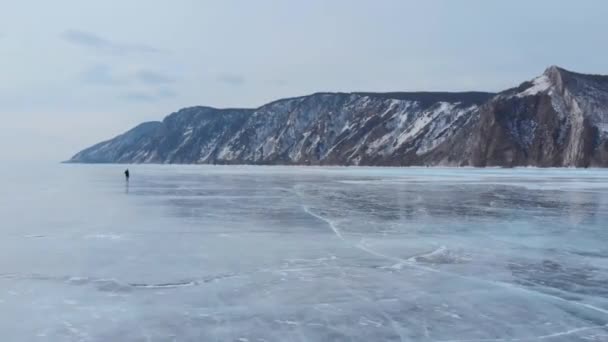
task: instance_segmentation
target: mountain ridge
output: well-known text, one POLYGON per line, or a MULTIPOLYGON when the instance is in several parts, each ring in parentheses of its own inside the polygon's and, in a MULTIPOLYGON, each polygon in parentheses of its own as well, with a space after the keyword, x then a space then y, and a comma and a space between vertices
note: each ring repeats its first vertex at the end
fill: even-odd
POLYGON ((414 165, 487 166, 574 166, 579 167, 608 166, 608 76, 579 74, 551 65, 542 75, 499 93, 475 92, 400 92, 377 93, 369 92, 320 92, 304 96, 276 100, 256 108, 219 108, 200 106, 184 108, 168 115, 163 120, 143 123, 116 137, 94 145, 74 155, 68 162, 103 163, 285 164, 290 165, 373 165, 410 166, 414 165))

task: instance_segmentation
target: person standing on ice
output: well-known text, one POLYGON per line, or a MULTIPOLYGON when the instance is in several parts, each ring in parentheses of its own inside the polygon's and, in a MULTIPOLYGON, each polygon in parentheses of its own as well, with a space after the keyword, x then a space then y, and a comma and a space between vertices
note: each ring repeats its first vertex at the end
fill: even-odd
POLYGON ((125 178, 128 183, 130 175, 129 169, 126 169, 124 172, 125 178))

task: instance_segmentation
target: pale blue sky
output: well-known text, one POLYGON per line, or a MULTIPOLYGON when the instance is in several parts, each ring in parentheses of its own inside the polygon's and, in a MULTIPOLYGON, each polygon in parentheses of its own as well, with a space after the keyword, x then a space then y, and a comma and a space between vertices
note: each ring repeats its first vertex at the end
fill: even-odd
POLYGON ((538 75, 549 65, 556 64, 575 71, 608 74, 608 43, 608 2, 600 0, 556 1, 427 0, 423 1, 387 0, 276 0, 163 1, 93 0, 15 1, 1 0, 0 25, 0 116, 5 126, 0 137, 0 157, 6 159, 46 158, 52 160, 66 159, 77 150, 121 132, 142 121, 161 119, 165 115, 182 107, 196 105, 253 107, 278 98, 327 91, 502 90, 538 75), (19 149, 14 148, 15 141, 19 141, 19 149))

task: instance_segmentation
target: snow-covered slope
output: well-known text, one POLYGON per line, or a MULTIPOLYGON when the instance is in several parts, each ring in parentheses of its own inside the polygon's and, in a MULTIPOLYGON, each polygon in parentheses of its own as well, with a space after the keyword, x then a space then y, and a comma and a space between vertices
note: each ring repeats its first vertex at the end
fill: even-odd
POLYGON ((196 107, 184 109, 170 115, 161 122, 147 124, 155 127, 146 134, 138 127, 109 141, 101 143, 76 154, 70 161, 75 162, 163 163, 286 164, 402 165, 409 164, 447 139, 465 123, 482 103, 494 94, 469 92, 471 93, 397 93, 385 94, 363 93, 321 93, 302 97, 280 100, 255 109, 215 109, 207 107, 196 107))
POLYGON ((573 73, 557 67, 550 67, 540 76, 515 88, 497 94, 473 92, 462 93, 323 93, 275 101, 256 109, 218 109, 207 107, 186 108, 170 115, 161 122, 143 124, 114 139, 98 144, 75 155, 70 162, 271 164, 336 165, 393 165, 556 166, 608 166, 608 77, 573 73))

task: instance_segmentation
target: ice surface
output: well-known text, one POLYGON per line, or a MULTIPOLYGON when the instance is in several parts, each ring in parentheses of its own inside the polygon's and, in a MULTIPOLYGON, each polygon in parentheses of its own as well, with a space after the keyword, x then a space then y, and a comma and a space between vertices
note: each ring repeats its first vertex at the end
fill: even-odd
POLYGON ((3 341, 524 341, 608 341, 608 172, 603 170, 514 169, 340 168, 177 166, 131 166, 131 183, 127 188, 122 177, 123 166, 61 165, 49 167, 6 167, 1 172, 3 187, 0 197, 1 232, 0 249, 0 329, 3 341))

